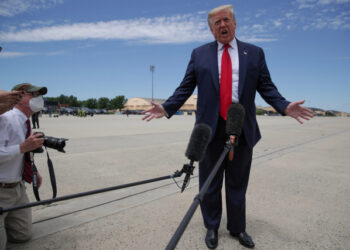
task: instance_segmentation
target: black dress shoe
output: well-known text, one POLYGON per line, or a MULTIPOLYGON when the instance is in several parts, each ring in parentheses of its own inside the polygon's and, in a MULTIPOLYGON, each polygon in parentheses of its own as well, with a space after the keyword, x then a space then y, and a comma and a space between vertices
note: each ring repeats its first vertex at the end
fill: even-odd
POLYGON ((240 244, 248 248, 254 248, 255 246, 255 245, 251 237, 245 232, 238 233, 234 233, 230 232, 231 235, 239 240, 240 244))
POLYGON ((208 230, 205 238, 205 242, 208 248, 211 249, 215 249, 218 245, 218 231, 216 230, 208 230))

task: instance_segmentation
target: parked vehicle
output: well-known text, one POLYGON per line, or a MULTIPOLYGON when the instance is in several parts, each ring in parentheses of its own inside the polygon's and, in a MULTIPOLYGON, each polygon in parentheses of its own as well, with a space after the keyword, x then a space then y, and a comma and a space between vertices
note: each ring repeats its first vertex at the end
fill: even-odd
POLYGON ((93 109, 91 110, 95 113, 93 114, 102 114, 102 110, 100 109, 93 109))
POLYGON ((121 114, 134 115, 141 115, 142 111, 138 110, 126 110, 121 112, 123 113, 121 114))
POLYGON ((94 111, 93 110, 86 107, 82 107, 81 110, 85 111, 85 114, 88 115, 93 116, 94 115, 94 111))
POLYGON ((61 107, 60 110, 60 114, 63 115, 73 115, 73 109, 71 108, 65 107, 61 107))
POLYGON ((72 111, 73 109, 72 115, 78 115, 78 110, 81 108, 77 107, 71 107, 72 111))

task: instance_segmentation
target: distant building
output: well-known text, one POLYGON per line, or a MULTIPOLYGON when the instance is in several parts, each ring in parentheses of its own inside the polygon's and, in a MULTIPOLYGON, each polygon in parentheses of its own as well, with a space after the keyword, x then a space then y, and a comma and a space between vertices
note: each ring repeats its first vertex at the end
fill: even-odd
MULTIPOLYGON (((128 112, 133 113, 139 113, 152 107, 151 103, 152 99, 151 98, 131 98, 126 102, 123 109, 122 110, 124 113, 128 111, 128 112)), ((180 109, 181 113, 187 114, 191 114, 196 112, 197 104, 197 95, 192 95, 184 104, 180 109)), ((153 99, 156 102, 161 104, 165 102, 167 100, 163 99, 153 99)))
POLYGON ((192 114, 196 112, 197 107, 197 103, 198 95, 192 95, 191 97, 187 99, 187 100, 184 104, 180 109, 180 111, 184 112, 184 114, 192 115, 192 114))
POLYGON ((315 116, 326 116, 326 111, 318 108, 310 108, 313 112, 315 116))
POLYGON ((266 115, 278 115, 278 112, 272 107, 271 106, 269 107, 256 106, 256 110, 261 112, 266 115))
MULTIPOLYGON (((140 98, 130 98, 132 99, 128 99, 126 103, 124 105, 124 109, 123 107, 122 111, 143 111, 151 107, 152 106, 150 100, 152 99, 140 98)), ((159 102, 159 100, 154 100, 155 102, 159 102)), ((165 101, 163 101, 159 103, 163 103, 165 101)))
POLYGON ((335 116, 340 117, 346 117, 349 115, 347 113, 333 110, 328 110, 330 111, 326 111, 328 112, 335 115, 335 116))

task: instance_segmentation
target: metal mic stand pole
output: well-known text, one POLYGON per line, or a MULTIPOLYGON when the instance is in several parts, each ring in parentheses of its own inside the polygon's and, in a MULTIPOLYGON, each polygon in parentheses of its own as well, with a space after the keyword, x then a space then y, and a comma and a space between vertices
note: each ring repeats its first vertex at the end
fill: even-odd
POLYGON ((104 192, 116 190, 129 187, 140 185, 167 179, 172 179, 176 177, 180 177, 183 173, 187 173, 187 165, 184 165, 182 170, 180 171, 176 171, 173 175, 169 175, 152 179, 145 180, 137 182, 130 183, 117 186, 108 187, 106 188, 89 191, 60 197, 34 202, 16 206, 5 208, 0 207, 0 215, 6 212, 32 207, 41 205, 50 204, 54 202, 62 201, 80 197, 96 194, 104 192))
POLYGON ((184 217, 173 236, 166 247, 166 250, 171 250, 175 249, 176 246, 186 228, 190 221, 198 206, 203 200, 204 196, 208 189, 211 183, 219 169, 224 159, 230 150, 233 150, 235 144, 231 144, 230 140, 228 140, 221 155, 216 164, 214 168, 203 185, 199 192, 195 197, 190 207, 184 217))

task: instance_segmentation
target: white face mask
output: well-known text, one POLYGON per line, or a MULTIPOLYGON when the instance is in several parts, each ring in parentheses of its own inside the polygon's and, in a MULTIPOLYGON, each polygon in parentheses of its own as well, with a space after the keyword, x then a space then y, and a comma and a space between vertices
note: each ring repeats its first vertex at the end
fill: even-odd
POLYGON ((34 98, 30 99, 29 104, 30 108, 33 112, 37 112, 42 110, 44 107, 44 101, 42 97, 43 96, 38 96, 36 97, 32 97, 34 98))

